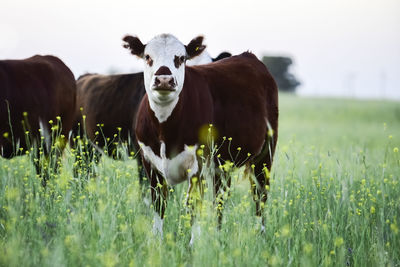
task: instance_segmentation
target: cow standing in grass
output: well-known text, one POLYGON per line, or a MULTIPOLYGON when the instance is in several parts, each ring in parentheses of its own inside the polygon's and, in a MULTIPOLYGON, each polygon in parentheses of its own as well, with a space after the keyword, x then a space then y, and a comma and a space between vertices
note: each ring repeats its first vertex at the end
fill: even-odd
MULTIPOLYGON (((74 130, 75 138, 80 137, 87 136, 90 141, 82 147, 76 146, 77 165, 74 169, 76 177, 79 173, 78 167, 85 168, 93 162, 98 162, 101 153, 96 149, 91 148, 93 144, 102 149, 105 154, 116 159, 123 158, 127 156, 125 152, 119 153, 118 149, 122 144, 125 148, 130 156, 138 151, 134 129, 132 129, 132 125, 135 125, 137 111, 140 103, 145 93, 143 72, 136 73, 108 75, 94 74, 85 74, 78 78, 77 83, 77 101, 75 113, 75 119, 74 130)), ((192 65, 207 64, 231 56, 229 52, 224 52, 213 58, 204 50, 201 55, 188 62, 192 65)), ((139 169, 141 169, 141 164, 139 160, 139 169)), ((140 175, 142 179, 143 173, 140 175)))
MULTIPOLYGON (((185 64, 187 60, 198 56, 205 48, 202 36, 193 39, 188 45, 184 45, 176 38, 169 34, 163 34, 155 37, 145 45, 136 37, 128 36, 124 38, 126 48, 130 49, 131 53, 143 59, 145 63, 144 78, 146 93, 139 108, 136 123, 136 136, 141 148, 141 153, 145 169, 150 179, 152 199, 156 211, 155 228, 162 233, 163 218, 166 206, 167 185, 173 185, 186 181, 192 186, 191 177, 199 176, 201 166, 196 154, 196 149, 203 144, 199 137, 199 132, 205 125, 213 124, 219 136, 214 142, 221 145, 223 137, 231 137, 230 146, 222 146, 219 151, 220 157, 214 161, 231 159, 230 148, 240 147, 243 152, 238 155, 235 160, 248 168, 254 175, 252 182, 257 216, 261 216, 263 204, 267 198, 266 186, 269 182, 267 174, 271 167, 277 139, 278 129, 278 96, 276 83, 262 62, 249 52, 210 64, 190 67, 185 64)), ((217 167, 214 179, 214 190, 215 196, 223 189, 221 175, 217 167)), ((225 185, 229 186, 230 180, 225 185)))
MULTIPOLYGON (((137 151, 135 146, 136 138, 132 125, 135 125, 137 111, 140 103, 145 93, 143 72, 136 73, 108 75, 94 74, 85 74, 78 78, 77 83, 77 96, 75 133, 80 135, 87 134, 88 138, 99 147, 104 149, 107 153, 115 159, 121 157, 117 152, 117 146, 120 142, 127 143, 128 153, 137 151), (85 120, 82 119, 85 115, 85 120)), ((231 56, 229 52, 223 52, 213 59, 205 50, 201 55, 195 58, 193 62, 187 61, 192 65, 207 64, 231 56)))
MULTIPOLYGON (((75 78, 70 70, 59 58, 52 56, 41 56, 37 55, 23 60, 0 60, 0 153, 3 157, 10 158, 35 145, 40 147, 44 142, 43 153, 49 154, 52 146, 61 152, 65 145, 74 120, 74 115, 76 92, 75 78), (54 140, 55 135, 59 136, 54 140)), ((38 173, 41 173, 39 162, 35 159, 35 165, 38 173)))

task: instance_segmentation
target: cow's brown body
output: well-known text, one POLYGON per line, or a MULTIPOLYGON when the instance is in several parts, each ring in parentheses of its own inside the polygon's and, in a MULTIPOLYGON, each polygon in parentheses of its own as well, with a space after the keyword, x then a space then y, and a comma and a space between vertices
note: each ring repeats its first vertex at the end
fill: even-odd
POLYGON ((145 92, 143 81, 143 72, 138 73, 113 75, 88 74, 79 78, 77 82, 77 100, 76 121, 81 123, 81 131, 84 124, 87 136, 100 147, 103 148, 108 144, 107 151, 112 156, 116 157, 115 149, 116 149, 115 143, 120 141, 129 143, 128 146, 129 151, 135 151, 135 134, 131 126, 135 124, 137 110, 140 102, 145 92), (82 123, 83 114, 85 117, 85 124, 82 123))
MULTIPOLYGON (((265 186, 269 183, 262 173, 264 166, 270 169, 278 135, 278 93, 276 83, 264 65, 252 53, 243 53, 243 54, 206 65, 191 67, 186 67, 184 84, 178 102, 169 118, 160 124, 150 107, 147 93, 143 99, 139 109, 136 126, 136 134, 138 141, 149 147, 159 157, 161 142, 165 143, 166 158, 173 158, 183 150, 185 145, 200 145, 199 130, 204 125, 213 124, 218 133, 217 143, 221 145, 223 137, 232 138, 230 150, 236 153, 239 146, 241 150, 235 161, 249 166, 254 164, 254 170, 257 180, 254 190, 256 196, 257 214, 261 214, 260 203, 266 201, 266 193, 265 186), (268 131, 274 135, 269 136, 268 131)), ((164 179, 148 160, 143 159, 145 168, 151 180, 153 200, 162 218, 165 207, 159 196, 164 195, 157 183, 163 184, 164 179)), ((221 159, 232 160, 229 154, 228 142, 226 140, 219 152, 221 159)), ((221 184, 219 175, 215 179, 215 192, 217 193, 221 184)))
POLYGON ((67 138, 73 124, 76 94, 76 85, 74 77, 69 68, 59 59, 53 56, 36 56, 22 60, 4 60, 0 61, 0 153, 3 157, 10 158, 17 154, 15 150, 17 143, 21 148, 28 149, 25 132, 29 130, 29 134, 31 141, 37 143, 40 136, 39 132, 40 122, 44 131, 51 131, 50 119, 57 125, 57 116, 61 119, 61 134, 67 138), (21 121, 25 121, 23 126, 21 121))

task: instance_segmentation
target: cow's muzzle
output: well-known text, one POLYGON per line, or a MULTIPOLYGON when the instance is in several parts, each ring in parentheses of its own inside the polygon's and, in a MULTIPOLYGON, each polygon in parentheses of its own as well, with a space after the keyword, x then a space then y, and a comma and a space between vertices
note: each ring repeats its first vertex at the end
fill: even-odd
POLYGON ((160 76, 156 76, 154 80, 153 90, 159 91, 164 91, 168 92, 175 91, 176 84, 174 79, 172 76, 162 75, 158 75, 160 76))

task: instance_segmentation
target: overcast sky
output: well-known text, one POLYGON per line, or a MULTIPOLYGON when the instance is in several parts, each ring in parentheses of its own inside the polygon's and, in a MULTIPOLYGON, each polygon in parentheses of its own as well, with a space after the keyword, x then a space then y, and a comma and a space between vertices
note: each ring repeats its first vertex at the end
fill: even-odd
POLYGON ((127 33, 136 35, 145 43, 159 33, 172 33, 185 44, 199 34, 205 35, 209 53, 214 56, 225 49, 235 54, 250 50, 260 57, 264 54, 293 56, 295 63, 292 70, 302 83, 300 94, 338 95, 400 99, 400 0, 303 0, 259 1, 251 0, 243 1, 213 0, 191 1, 186 0, 144 1, 133 1, 71 0, 67 1, 47 0, 1 0, 0 9, 0 59, 24 58, 37 54, 52 54, 61 58, 72 70, 76 76, 89 72, 105 73, 112 69, 122 72, 141 71, 142 63, 122 48, 121 38, 127 33))

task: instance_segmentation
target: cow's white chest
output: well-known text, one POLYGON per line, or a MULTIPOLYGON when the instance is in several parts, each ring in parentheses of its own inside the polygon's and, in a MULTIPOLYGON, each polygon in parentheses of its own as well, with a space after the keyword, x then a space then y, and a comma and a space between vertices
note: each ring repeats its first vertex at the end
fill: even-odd
POLYGON ((164 142, 161 142, 160 149, 160 156, 156 155, 149 146, 145 145, 139 141, 139 143, 143 152, 145 160, 147 160, 152 166, 160 172, 170 185, 175 185, 184 181, 188 179, 194 175, 198 170, 198 162, 196 157, 197 145, 193 146, 189 146, 185 145, 184 150, 174 157, 170 159, 166 157, 166 147, 164 142))

